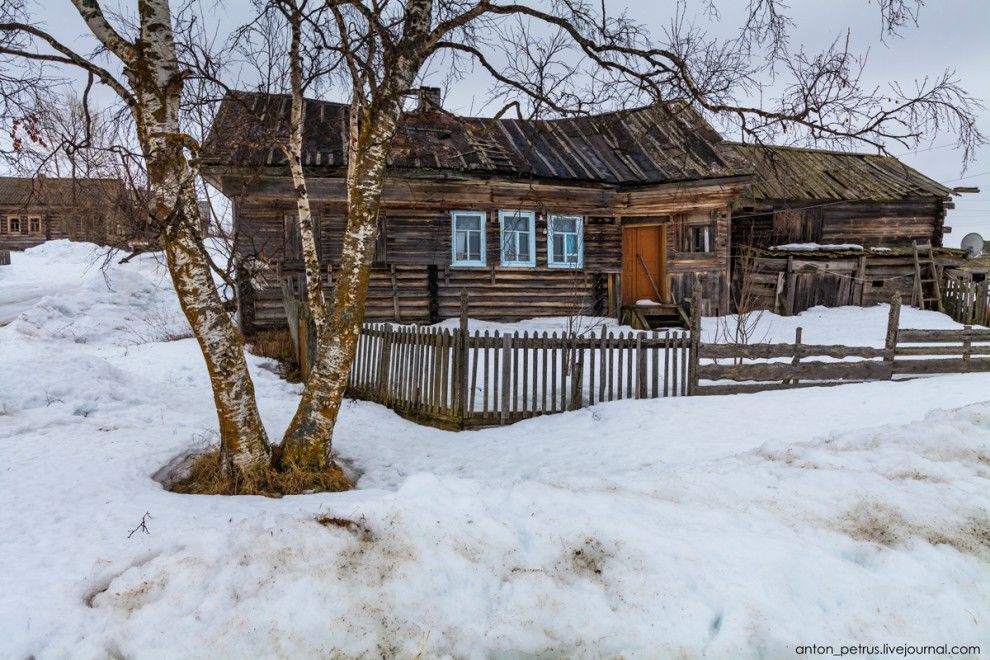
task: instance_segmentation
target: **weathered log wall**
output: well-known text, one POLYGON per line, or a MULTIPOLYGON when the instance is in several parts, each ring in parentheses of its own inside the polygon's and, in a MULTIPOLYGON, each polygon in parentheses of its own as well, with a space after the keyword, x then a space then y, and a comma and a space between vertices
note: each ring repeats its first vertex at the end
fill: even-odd
MULTIPOLYGON (((607 277, 615 277, 621 268, 621 237, 618 221, 608 217, 586 217, 584 224, 584 267, 580 269, 549 268, 547 264, 547 214, 536 216, 536 267, 505 267, 501 265, 498 209, 485 206, 470 207, 488 214, 486 229, 486 267, 451 267, 452 239, 450 213, 445 211, 391 206, 383 210, 381 233, 366 302, 366 318, 371 321, 429 322, 458 315, 460 291, 468 292, 473 318, 508 319, 606 313, 607 277)), ((301 295, 300 260, 293 252, 290 232, 294 230, 294 206, 288 201, 239 201, 236 205, 238 252, 269 264, 268 272, 255 279, 251 310, 242 310, 242 316, 257 328, 285 323, 280 280, 289 279, 293 295, 301 295)), ((339 263, 345 218, 339 204, 315 203, 314 216, 319 221, 319 238, 328 297, 333 292, 334 270, 339 263)))
POLYGON ((732 242, 738 246, 746 245, 763 248, 790 243, 857 244, 867 247, 884 246, 910 246, 913 241, 941 246, 942 242, 945 212, 943 201, 935 198, 916 198, 887 202, 837 202, 815 205, 806 201, 783 201, 756 205, 743 201, 738 203, 732 227, 732 242))
POLYGON ((40 244, 48 240, 70 237, 64 225, 63 214, 44 210, 31 210, 27 211, 22 207, 13 208, 0 206, 0 249, 15 250, 23 250, 40 244), (35 232, 30 232, 29 217, 37 217, 41 219, 39 230, 35 232), (18 231, 10 231, 10 220, 13 216, 19 219, 20 227, 18 231))

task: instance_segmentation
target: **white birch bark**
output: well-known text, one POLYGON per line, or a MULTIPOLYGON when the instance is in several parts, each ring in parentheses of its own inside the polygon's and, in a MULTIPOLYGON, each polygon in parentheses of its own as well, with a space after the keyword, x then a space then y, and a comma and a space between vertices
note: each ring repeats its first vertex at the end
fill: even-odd
POLYGON ((307 307, 317 329, 318 346, 326 326, 327 306, 323 288, 318 246, 315 241, 314 223, 303 163, 303 141, 305 117, 305 104, 302 77, 301 46, 301 19, 296 2, 291 2, 287 10, 291 30, 290 55, 291 111, 290 115, 291 127, 289 143, 283 149, 288 161, 296 199, 298 225, 300 236, 306 283, 307 307))
POLYGON ((270 454, 267 437, 256 405, 253 383, 247 368, 241 336, 226 312, 214 285, 200 228, 194 183, 195 172, 185 154, 191 140, 180 131, 179 106, 183 82, 176 55, 168 0, 143 0, 139 5, 139 35, 136 43, 128 44, 108 25, 95 0, 73 0, 88 26, 101 41, 124 62, 127 77, 137 103, 130 108, 136 120, 137 134, 145 157, 157 215, 164 220, 163 242, 168 266, 181 307, 201 348, 211 380, 219 422, 222 467, 230 475, 265 464, 270 454))
POLYGON ((410 0, 407 5, 402 50, 390 64, 390 69, 367 104, 352 103, 347 177, 348 211, 339 271, 335 283, 334 296, 325 331, 299 406, 284 436, 280 450, 283 466, 309 470, 328 469, 333 463, 332 437, 364 318, 367 289, 378 236, 378 216, 388 154, 402 111, 403 97, 422 62, 421 43, 430 25, 432 10, 432 0, 410 0))

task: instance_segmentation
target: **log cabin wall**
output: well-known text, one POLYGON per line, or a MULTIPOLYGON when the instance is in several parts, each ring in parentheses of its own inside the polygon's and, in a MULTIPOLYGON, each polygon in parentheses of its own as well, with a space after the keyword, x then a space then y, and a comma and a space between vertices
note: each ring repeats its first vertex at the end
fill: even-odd
MULTIPOLYGON (((459 210, 485 212, 486 265, 474 267, 453 266, 451 214, 449 209, 430 209, 391 204, 383 207, 378 248, 372 269, 365 314, 369 320, 426 323, 459 315, 460 291, 467 291, 473 318, 510 320, 540 316, 594 315, 607 313, 607 278, 621 271, 621 236, 618 221, 608 216, 583 215, 583 268, 549 268, 547 249, 547 219, 550 213, 575 214, 572 206, 532 205, 493 206, 486 204, 463 205, 459 210), (533 268, 501 265, 499 208, 536 211, 535 228, 536 264, 533 268)), ((289 199, 247 199, 235 202, 237 249, 239 255, 257 257, 268 266, 253 278, 252 308, 241 313, 255 329, 285 324, 280 277, 288 274, 293 295, 302 294, 302 265, 293 249, 292 234, 284 219, 294 220, 295 206, 289 199)), ((326 270, 326 294, 332 296, 334 269, 339 263, 345 220, 343 206, 332 202, 315 202, 312 209, 318 222, 321 259, 326 270)))
MULTIPOLYGON (((467 291, 473 319, 512 320, 542 316, 603 315, 616 311, 622 268, 622 224, 660 215, 670 222, 678 240, 668 240, 669 286, 675 303, 689 300, 694 283, 701 280, 706 314, 728 309, 729 199, 739 191, 740 183, 668 186, 618 193, 614 187, 485 181, 391 181, 384 190, 379 243, 371 275, 366 310, 367 319, 425 323, 458 316, 460 291, 467 291), (499 209, 535 212, 535 267, 503 266, 500 257, 499 209), (476 211, 486 213, 486 266, 452 266, 451 210, 476 211), (583 268, 553 268, 548 265, 547 224, 550 214, 578 215, 583 218, 583 268), (710 252, 690 252, 688 244, 692 225, 709 227, 710 252)), ((225 178, 223 191, 234 199, 237 252, 242 256, 256 256, 269 267, 253 278, 253 291, 241 293, 241 301, 250 300, 251 309, 241 309, 246 330, 284 324, 280 274, 289 275, 293 294, 302 294, 302 269, 285 216, 294 221, 295 208, 287 177, 248 181, 225 178)), ((335 179, 312 179, 310 185, 328 294, 332 294, 333 270, 338 265, 345 222, 341 183, 335 179)))
POLYGON ((726 206, 718 209, 694 211, 674 215, 672 224, 668 229, 668 274, 671 296, 676 303, 690 300, 695 283, 700 282, 702 286, 702 313, 706 315, 718 315, 728 313, 730 308, 728 281, 730 236, 730 212, 726 206), (696 232, 707 229, 709 250, 700 249, 694 244, 699 238, 696 232))
POLYGON ((736 202, 738 211, 733 220, 732 237, 734 245, 764 248, 791 243, 858 244, 867 247, 887 247, 910 246, 913 241, 941 246, 944 232, 945 204, 941 199, 928 197, 878 202, 834 202, 815 205, 807 201, 781 201, 773 203, 745 201, 736 202))

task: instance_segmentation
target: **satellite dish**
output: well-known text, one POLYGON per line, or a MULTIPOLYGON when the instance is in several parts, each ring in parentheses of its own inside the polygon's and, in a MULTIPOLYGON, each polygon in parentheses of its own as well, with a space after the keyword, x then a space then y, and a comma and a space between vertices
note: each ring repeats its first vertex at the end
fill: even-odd
POLYGON ((984 241, 982 237, 979 233, 972 232, 964 236, 961 242, 961 247, 968 252, 970 257, 977 257, 982 255, 984 250, 984 241))

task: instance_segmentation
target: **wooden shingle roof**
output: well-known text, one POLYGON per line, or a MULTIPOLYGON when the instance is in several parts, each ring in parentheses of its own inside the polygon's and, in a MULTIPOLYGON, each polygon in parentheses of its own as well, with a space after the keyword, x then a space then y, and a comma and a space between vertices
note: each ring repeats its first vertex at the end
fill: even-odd
MULTIPOLYGON (((747 174, 734 153, 720 151, 721 136, 688 104, 672 103, 584 117, 552 120, 527 120, 460 117, 435 108, 405 114, 392 145, 389 164, 391 173, 407 176, 453 173, 478 176, 499 176, 621 184, 646 184, 727 177, 747 174)), ((236 92, 225 96, 202 151, 206 166, 254 167, 285 166, 286 160, 276 140, 288 134, 289 96, 236 92)), ((321 176, 339 176, 345 168, 349 105, 308 99, 305 112, 304 164, 321 176)))
POLYGON ((735 153, 748 163, 756 176, 747 196, 754 200, 825 200, 848 201, 886 201, 917 197, 933 197, 944 198, 952 195, 952 190, 929 178, 891 156, 884 156, 803 148, 732 143, 726 142, 719 148, 735 153))

